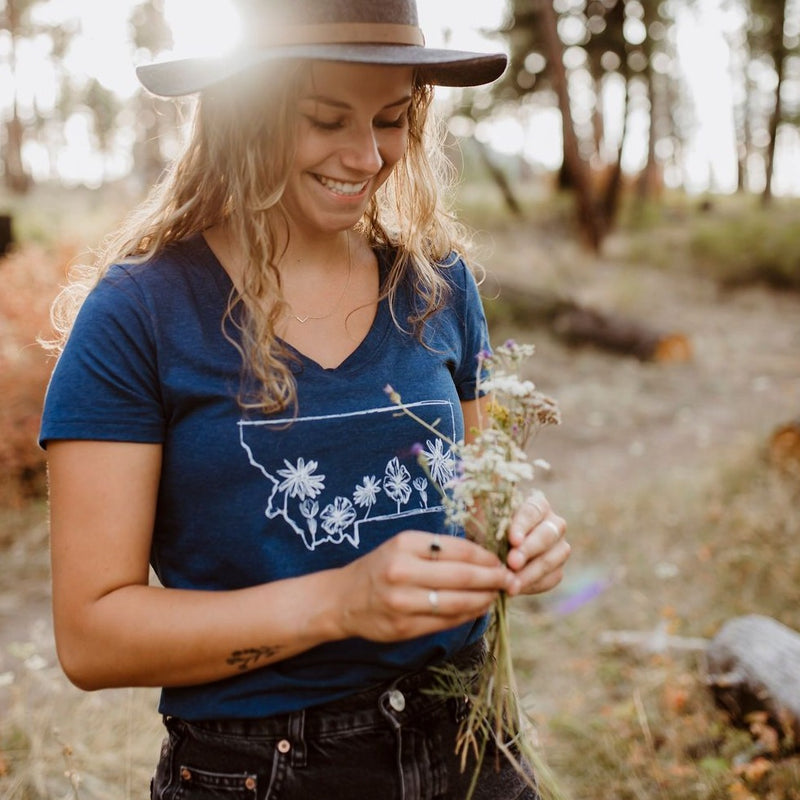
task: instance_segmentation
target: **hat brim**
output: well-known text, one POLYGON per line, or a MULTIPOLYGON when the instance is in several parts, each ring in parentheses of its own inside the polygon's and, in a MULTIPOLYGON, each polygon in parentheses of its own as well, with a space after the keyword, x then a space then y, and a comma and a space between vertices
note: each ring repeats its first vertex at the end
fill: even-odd
POLYGON ((503 54, 486 54, 464 51, 437 49, 407 45, 361 44, 316 44, 278 47, 261 50, 242 51, 224 57, 172 60, 140 66, 135 70, 139 80, 148 91, 161 97, 176 97, 196 93, 245 71, 272 62, 310 59, 365 64, 377 64, 416 67, 425 83, 455 87, 475 86, 492 82, 502 75, 507 65, 507 57, 503 54))

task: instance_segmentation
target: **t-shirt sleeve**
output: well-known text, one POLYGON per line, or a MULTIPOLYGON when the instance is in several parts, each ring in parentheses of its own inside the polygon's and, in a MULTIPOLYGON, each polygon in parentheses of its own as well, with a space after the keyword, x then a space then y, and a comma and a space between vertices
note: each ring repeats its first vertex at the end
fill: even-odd
POLYGON ((156 443, 164 441, 165 419, 159 388, 157 354, 154 316, 135 280, 124 268, 114 267, 89 295, 79 312, 65 347, 54 368, 46 393, 39 438, 42 448, 53 439, 75 439, 156 443))
MULTIPOLYGON (((478 392, 478 371, 480 367, 480 354, 490 351, 490 343, 487 322, 477 283, 472 273, 463 261, 459 261, 455 277, 458 286, 457 291, 460 301, 459 312, 462 336, 462 356, 454 371, 454 381, 461 400, 474 400, 476 396, 486 394, 482 391, 478 392)), ((485 380, 487 376, 484 371, 481 376, 481 380, 485 380)))

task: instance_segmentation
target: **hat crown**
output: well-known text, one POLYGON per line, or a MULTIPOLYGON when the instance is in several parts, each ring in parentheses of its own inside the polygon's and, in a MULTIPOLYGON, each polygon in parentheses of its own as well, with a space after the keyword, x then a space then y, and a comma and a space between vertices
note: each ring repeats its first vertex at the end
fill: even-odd
POLYGON ((311 25, 348 23, 396 24, 418 26, 418 16, 415 0, 238 0, 237 4, 241 10, 243 21, 246 25, 255 24, 270 26, 301 25, 311 25))
POLYGON ((508 60, 502 53, 485 54, 458 50, 428 48, 419 26, 416 0, 233 0, 239 10, 244 34, 240 47, 223 59, 181 59, 140 66, 136 72, 144 86, 156 95, 172 97, 198 92, 247 71, 283 60, 313 59, 347 63, 418 67, 420 79, 430 84, 452 86, 473 86, 491 82, 501 75, 508 60))

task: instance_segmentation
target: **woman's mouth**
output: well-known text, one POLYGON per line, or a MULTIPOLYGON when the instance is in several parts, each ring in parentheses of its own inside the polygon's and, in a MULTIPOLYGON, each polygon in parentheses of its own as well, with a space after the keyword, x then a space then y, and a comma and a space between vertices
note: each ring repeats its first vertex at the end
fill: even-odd
POLYGON ((349 197, 360 195, 367 187, 369 180, 357 183, 345 182, 332 179, 318 174, 314 174, 314 178, 329 190, 334 193, 342 196, 349 197))

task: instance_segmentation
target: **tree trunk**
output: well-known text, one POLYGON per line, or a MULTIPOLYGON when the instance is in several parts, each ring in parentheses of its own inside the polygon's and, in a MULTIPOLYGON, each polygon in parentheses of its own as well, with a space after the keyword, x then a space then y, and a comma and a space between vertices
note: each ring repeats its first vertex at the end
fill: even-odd
POLYGON ((787 55, 783 39, 783 32, 785 24, 786 5, 785 3, 781 5, 780 17, 776 20, 777 42, 773 56, 777 78, 777 85, 775 91, 775 102, 769 125, 769 140, 767 152, 766 177, 766 182, 762 198, 762 204, 766 206, 771 203, 772 195, 772 184, 774 176, 774 164, 778 130, 782 120, 783 111, 782 104, 782 93, 787 55))
POLYGON ((628 128, 630 96, 630 76, 626 65, 622 66, 622 74, 625 81, 625 96, 624 100, 622 129, 614 163, 612 166, 609 179, 602 196, 600 211, 604 233, 611 231, 617 216, 622 189, 622 155, 628 128))
POLYGON ((603 85, 602 78, 593 73, 593 80, 595 99, 592 117, 592 123, 595 153, 601 158, 606 144, 606 138, 604 118, 603 85))
POLYGON ((651 200, 659 187, 658 165, 656 159, 657 117, 658 113, 654 91, 655 84, 652 74, 648 69, 648 83, 650 99, 650 106, 647 157, 645 165, 639 177, 637 187, 637 196, 640 202, 645 202, 651 200))
POLYGON ((728 620, 712 640, 706 653, 708 675, 707 680, 719 704, 726 709, 736 724, 747 724, 747 715, 757 711, 767 711, 779 730, 800 738, 800 634, 768 616, 748 615, 728 620))
MULTIPOLYGON (((644 75, 649 101, 649 123, 646 164, 638 179, 637 190, 637 197, 642 203, 652 199, 658 189, 658 166, 656 158, 656 141, 658 137, 659 127, 658 123, 660 106, 654 69, 653 70, 654 46, 652 38, 648 35, 644 40, 642 46, 647 63, 644 75)), ((649 30, 657 20, 657 15, 651 3, 645 2, 643 6, 645 27, 649 30)), ((626 107, 628 94, 626 89, 626 107)))
POLYGON ((557 93, 562 120, 563 135, 564 160, 576 190, 579 226, 586 242, 593 251, 599 252, 605 232, 594 202, 589 170, 581 157, 579 145, 572 118, 566 72, 563 60, 563 45, 558 35, 557 27, 558 19, 551 0, 531 0, 540 20, 543 43, 553 85, 557 93))
POLYGON ((22 17, 21 12, 13 0, 6 0, 6 19, 9 35, 9 63, 11 78, 12 95, 11 100, 12 112, 11 117, 6 123, 6 141, 3 155, 4 181, 8 189, 13 193, 20 194, 27 192, 30 188, 31 182, 30 176, 26 173, 22 157, 22 148, 24 133, 23 125, 19 117, 16 90, 16 80, 17 64, 16 45, 20 30, 22 17))
POLYGON ((5 184, 10 191, 17 194, 24 194, 31 188, 31 179, 25 170, 22 158, 23 127, 15 108, 12 118, 6 122, 6 143, 3 159, 5 184))
POLYGON ((751 150, 750 119, 749 108, 750 110, 752 83, 747 74, 747 65, 749 61, 749 52, 741 52, 745 46, 738 43, 731 34, 727 38, 732 60, 732 69, 734 81, 739 82, 741 90, 741 99, 733 104, 733 113, 737 153, 737 192, 742 193, 748 188, 748 158, 751 150))
POLYGON ((486 146, 476 138, 472 139, 482 161, 486 167, 490 175, 500 191, 507 208, 515 217, 520 218, 523 216, 523 211, 520 203, 517 198, 507 177, 503 171, 492 159, 486 146))
POLYGON ((0 217, 0 257, 5 256, 10 250, 14 242, 12 222, 12 217, 3 213, 0 217))

